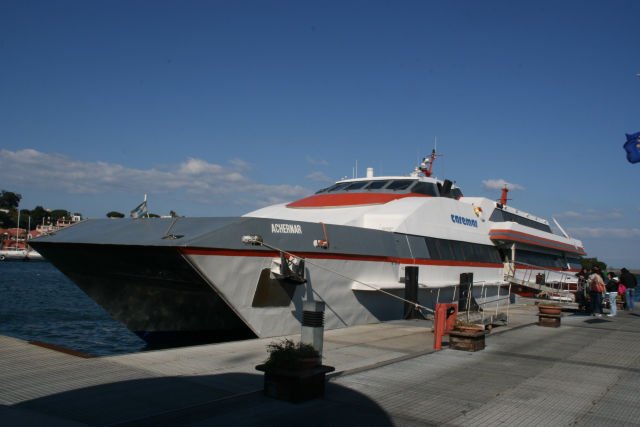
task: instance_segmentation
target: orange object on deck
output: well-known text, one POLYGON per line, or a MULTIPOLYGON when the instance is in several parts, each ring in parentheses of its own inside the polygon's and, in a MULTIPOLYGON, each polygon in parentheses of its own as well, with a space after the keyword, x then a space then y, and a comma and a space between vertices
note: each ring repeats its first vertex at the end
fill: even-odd
POLYGON ((434 349, 439 351, 442 347, 442 337, 454 329, 457 317, 458 307, 458 303, 438 303, 436 307, 434 319, 434 349))

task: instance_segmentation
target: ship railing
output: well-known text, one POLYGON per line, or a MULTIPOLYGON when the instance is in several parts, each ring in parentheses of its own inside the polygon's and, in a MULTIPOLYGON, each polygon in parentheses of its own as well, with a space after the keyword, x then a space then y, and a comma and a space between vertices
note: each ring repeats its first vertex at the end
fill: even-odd
POLYGON ((484 281, 474 281, 467 294, 467 298, 461 302, 459 297, 460 291, 460 284, 456 284, 449 286, 434 288, 427 288, 431 292, 435 292, 435 304, 444 303, 458 303, 459 307, 458 318, 464 318, 466 322, 481 323, 486 325, 503 324, 508 323, 509 313, 509 308, 511 300, 511 283, 500 283, 484 281), (441 298, 442 295, 441 290, 448 288, 453 288, 450 299, 446 298, 441 298), (490 296, 491 291, 498 289, 495 295, 490 296))
POLYGON ((551 299, 567 300, 573 300, 572 295, 576 285, 575 275, 571 272, 554 270, 540 266, 519 262, 518 264, 527 267, 522 269, 518 269, 514 266, 509 268, 505 276, 505 280, 511 283, 524 286, 538 291, 551 299))

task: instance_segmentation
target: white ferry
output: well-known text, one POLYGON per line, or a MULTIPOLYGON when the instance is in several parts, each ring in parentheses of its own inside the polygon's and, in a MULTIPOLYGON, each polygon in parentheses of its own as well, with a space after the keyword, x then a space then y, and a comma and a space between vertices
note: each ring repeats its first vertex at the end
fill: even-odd
POLYGON ((370 168, 365 178, 345 179, 298 201, 266 207, 239 217, 215 218, 154 218, 87 220, 30 242, 43 255, 118 320, 151 344, 177 339, 216 341, 300 333, 303 301, 313 300, 325 302, 325 328, 330 329, 402 318, 406 266, 418 266, 419 305, 433 308, 436 301, 454 297, 462 273, 473 273, 473 294, 498 295, 512 283, 522 284, 543 273, 548 282, 578 272, 585 251, 580 240, 553 233, 548 221, 508 206, 506 189, 500 201, 479 197, 467 197, 452 181, 433 178, 431 173, 436 151, 408 176, 375 176, 370 168))

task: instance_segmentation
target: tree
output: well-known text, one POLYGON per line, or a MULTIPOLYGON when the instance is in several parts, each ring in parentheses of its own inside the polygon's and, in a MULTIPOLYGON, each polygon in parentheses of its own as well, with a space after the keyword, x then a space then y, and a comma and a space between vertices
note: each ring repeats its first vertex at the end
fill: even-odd
POLYGON ((52 221, 57 221, 63 219, 71 219, 71 215, 69 211, 62 209, 55 209, 51 211, 51 217, 52 221))
POLYGON ((12 228, 17 226, 18 208, 22 195, 4 190, 0 191, 0 226, 7 228, 12 228))
POLYGON ((3 189, 0 193, 0 209, 6 209, 13 210, 17 209, 22 198, 21 194, 10 192, 3 189))
POLYGON ((37 206, 32 210, 31 210, 29 214, 31 217, 31 224, 34 229, 38 224, 46 224, 50 223, 50 215, 51 217, 50 211, 41 206, 37 206))
POLYGON ((106 214, 107 218, 124 218, 125 216, 124 214, 116 211, 111 211, 106 214))
POLYGON ((16 223, 14 219, 13 220, 12 212, 7 209, 2 208, 4 209, 0 209, 0 228, 12 228, 16 226, 16 223))
POLYGON ((599 267, 603 272, 607 270, 607 264, 603 262, 598 260, 597 257, 593 257, 595 258, 583 258, 581 261, 581 265, 588 270, 592 270, 590 269, 595 265, 599 267))

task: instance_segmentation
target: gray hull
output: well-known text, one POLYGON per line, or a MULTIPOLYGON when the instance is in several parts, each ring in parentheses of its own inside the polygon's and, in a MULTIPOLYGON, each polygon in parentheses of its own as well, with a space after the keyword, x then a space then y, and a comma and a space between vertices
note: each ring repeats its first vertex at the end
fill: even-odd
MULTIPOLYGON (((177 220, 166 219, 112 220, 89 220, 60 231, 55 234, 32 240, 34 247, 113 317, 150 344, 159 345, 189 342, 212 342, 257 337, 254 332, 216 291, 216 287, 190 263, 184 251, 246 251, 247 247, 240 241, 243 235, 269 232, 273 221, 242 218, 181 218, 177 220)), ((301 235, 284 235, 274 244, 285 244, 290 251, 298 251, 308 239, 301 235)), ((258 296, 261 306, 282 305, 281 292, 258 296)), ((322 227, 318 224, 305 224, 305 234, 322 237, 322 227)), ((251 251, 263 251, 273 257, 273 250, 252 246, 251 251)), ((284 284, 283 289, 286 300, 287 288, 293 286, 284 284)), ((357 253, 357 248, 344 249, 348 252, 357 253)), ((256 287, 255 282, 246 285, 256 287)))
MULTIPOLYGON (((66 275, 112 316, 149 343, 156 345, 170 345, 199 342, 211 342, 299 333, 303 300, 318 298, 327 302, 326 327, 331 328, 402 318, 405 303, 374 291, 353 290, 354 282, 346 276, 374 279, 389 287, 388 291, 402 297, 401 260, 429 259, 424 238, 355 227, 243 217, 230 218, 209 218, 88 220, 32 241, 32 246, 66 275), (298 283, 274 279, 270 269, 272 261, 280 256, 280 249, 308 258, 306 283, 298 283), (242 238, 248 235, 260 235, 268 246, 247 245, 242 238), (328 247, 314 246, 314 240, 330 240, 328 247), (341 269, 341 276, 330 270, 341 269)), ((436 300, 448 302, 455 297, 450 289, 421 289, 419 298, 422 305, 434 305, 436 300)), ((457 277, 457 270, 450 277, 457 277)))

